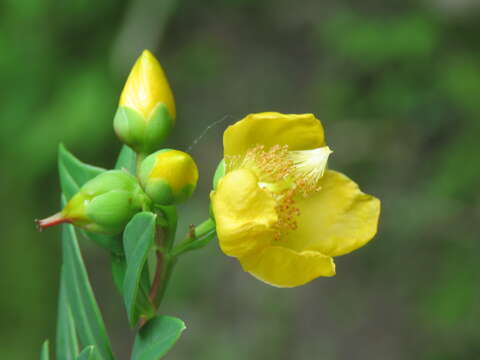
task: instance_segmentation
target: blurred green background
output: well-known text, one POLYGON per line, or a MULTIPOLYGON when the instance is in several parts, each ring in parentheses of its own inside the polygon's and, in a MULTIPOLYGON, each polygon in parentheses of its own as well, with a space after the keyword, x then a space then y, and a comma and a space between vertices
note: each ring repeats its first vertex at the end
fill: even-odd
MULTIPOLYGON (((56 151, 60 140, 83 161, 110 168, 121 145, 112 132, 112 120, 122 85, 134 60, 145 47, 151 49, 163 64, 177 99, 178 115, 176 131, 168 145, 185 150, 208 125, 228 115, 227 120, 209 131, 190 151, 200 165, 200 185, 192 202, 182 210, 181 232, 206 217, 211 177, 222 152, 221 135, 225 127, 249 113, 272 110, 290 113, 314 112, 323 122, 333 154, 329 166, 349 174, 367 192, 382 198, 383 209, 378 237, 365 248, 337 260, 338 275, 291 290, 271 288, 244 273, 236 261, 223 255, 214 241, 205 249, 185 256, 178 265, 162 311, 186 320, 188 329, 167 359, 225 360, 264 359, 296 360, 328 359, 480 359, 480 277, 479 264, 480 170, 479 152, 480 118, 480 8, 477 0, 365 1, 214 0, 210 1, 162 0, 104 1, 2 0, 0 7, 0 153, 2 168, 0 191, 2 203, 0 257, 0 359, 37 359, 43 339, 54 339, 60 256, 59 228, 37 233, 32 219, 52 214, 58 209, 59 189, 56 168, 56 151)), ((127 359, 133 336, 129 329, 121 300, 111 283, 107 253, 91 244, 83 242, 84 256, 119 359, 127 359)))

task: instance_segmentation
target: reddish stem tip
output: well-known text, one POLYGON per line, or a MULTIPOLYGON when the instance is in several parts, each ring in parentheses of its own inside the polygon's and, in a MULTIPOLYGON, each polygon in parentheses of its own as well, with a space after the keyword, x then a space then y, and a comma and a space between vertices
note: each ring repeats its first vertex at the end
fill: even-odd
POLYGON ((57 213, 55 214, 42 220, 35 219, 35 221, 38 231, 41 231, 46 228, 57 225, 62 223, 69 222, 69 220, 65 218, 60 214, 62 213, 57 213))

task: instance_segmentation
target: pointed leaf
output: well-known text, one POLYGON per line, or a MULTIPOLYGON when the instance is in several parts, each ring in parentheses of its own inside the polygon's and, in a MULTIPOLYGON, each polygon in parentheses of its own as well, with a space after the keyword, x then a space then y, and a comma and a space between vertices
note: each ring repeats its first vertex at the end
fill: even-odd
MULTIPOLYGON (((127 265, 125 255, 123 254, 116 254, 112 253, 111 256, 112 276, 114 283, 121 294, 123 294, 123 287, 127 265)), ((150 286, 150 279, 148 266, 145 266, 142 274, 141 281, 141 286, 145 288, 148 293, 150 286)))
POLYGON ((58 159, 60 179, 62 191, 68 200, 77 192, 83 184, 105 171, 105 169, 83 163, 67 150, 63 144, 60 144, 59 148, 58 159))
POLYGON ((80 251, 74 229, 72 225, 63 225, 62 235, 63 247, 63 258, 66 293, 80 341, 83 346, 94 345, 99 353, 100 359, 107 360, 113 359, 110 343, 107 335, 104 323, 90 284, 80 251))
POLYGON ((123 146, 120 152, 115 165, 115 169, 125 169, 133 175, 135 175, 136 171, 136 160, 137 156, 135 152, 129 147, 127 145, 123 145, 123 146))
POLYGON ((140 316, 144 316, 148 318, 154 316, 155 312, 148 298, 148 291, 146 294, 144 289, 141 285, 142 273, 144 273, 149 252, 154 243, 155 237, 155 231, 156 215, 149 212, 143 212, 135 215, 127 225, 124 232, 123 241, 127 265, 123 288, 124 300, 129 320, 132 327, 136 325, 140 316))
POLYGON ((177 318, 168 316, 157 316, 145 324, 136 336, 131 360, 158 360, 168 352, 179 338, 186 327, 183 321, 177 318))
MULTIPOLYGON (((62 191, 68 201, 74 194, 76 194, 84 184, 106 170, 104 169, 83 163, 71 153, 61 144, 59 147, 58 160, 59 172, 62 191)), ((117 237, 93 233, 81 230, 80 233, 103 247, 113 251, 120 252, 120 241, 117 237)))
POLYGON ((75 360, 78 354, 78 342, 73 317, 66 293, 66 288, 69 284, 66 284, 64 269, 62 267, 61 275, 59 301, 58 308, 58 314, 56 338, 56 358, 59 360, 75 360))
POLYGON ((123 285, 125 276, 126 268, 126 260, 124 255, 120 255, 112 253, 110 258, 111 262, 111 264, 112 278, 117 289, 122 295, 123 293, 123 285))
POLYGON ((47 339, 43 344, 41 350, 40 360, 50 360, 49 347, 49 342, 47 339))
POLYGON ((88 346, 80 353, 76 359, 77 360, 95 360, 99 359, 98 354, 94 346, 88 346))

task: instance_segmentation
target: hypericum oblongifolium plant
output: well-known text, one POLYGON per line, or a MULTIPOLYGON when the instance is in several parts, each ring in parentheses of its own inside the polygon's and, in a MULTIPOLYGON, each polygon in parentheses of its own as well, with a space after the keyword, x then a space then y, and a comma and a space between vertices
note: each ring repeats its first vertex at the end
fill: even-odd
MULTIPOLYGON (((227 129, 224 134, 224 154, 213 177, 213 189, 210 195, 211 205, 205 204, 207 219, 202 223, 187 230, 184 240, 176 246, 177 216, 176 205, 187 201, 195 190, 198 178, 198 168, 192 157, 183 151, 161 148, 176 123, 176 111, 173 95, 161 65, 149 51, 144 51, 135 64, 124 87, 114 121, 115 132, 125 144, 120 152, 114 169, 108 170, 82 163, 61 145, 59 149, 59 169, 62 192, 62 211, 37 222, 41 229, 62 223, 63 259, 59 297, 56 348, 56 359, 114 359, 108 335, 90 284, 77 241, 79 235, 91 239, 110 253, 114 283, 122 295, 130 324, 137 332, 131 360, 156 360, 164 356, 179 338, 185 326, 181 319, 157 314, 176 262, 186 252, 201 248, 218 235, 220 248, 227 255, 237 258, 245 271, 268 284, 279 287, 296 287, 319 277, 336 275, 333 257, 346 254, 366 244, 375 235, 380 211, 380 200, 362 192, 357 185, 345 175, 327 168, 327 162, 332 150, 326 145, 322 124, 312 114, 288 115, 272 112, 250 114, 227 129)), ((45 341, 41 354, 41 360, 49 359, 49 343, 45 341)))

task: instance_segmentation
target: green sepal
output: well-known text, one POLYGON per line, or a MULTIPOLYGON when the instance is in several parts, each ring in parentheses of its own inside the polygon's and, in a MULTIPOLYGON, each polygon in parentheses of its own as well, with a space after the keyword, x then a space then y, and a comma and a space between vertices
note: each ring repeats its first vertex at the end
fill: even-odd
POLYGON ((174 317, 161 315, 152 319, 141 328, 135 339, 131 360, 157 360, 161 358, 167 353, 179 339, 182 333, 186 328, 183 321, 174 317))
POLYGON ((146 127, 146 121, 140 113, 129 107, 123 106, 119 106, 114 118, 114 130, 120 140, 132 148, 135 152, 142 152, 146 127))
POLYGON ((215 215, 213 209, 212 203, 210 201, 209 208, 209 215, 211 219, 215 222, 215 215))
POLYGON ((171 117, 167 108, 163 103, 159 103, 155 107, 150 116, 147 123, 145 135, 145 140, 143 150, 144 154, 149 154, 157 150, 163 145, 167 138, 170 134, 174 123, 172 117, 171 117))
POLYGON ((169 205, 175 203, 175 198, 171 186, 165 181, 161 179, 152 179, 147 182, 145 187, 145 191, 150 197, 154 204, 163 205, 169 205))
POLYGON ((162 103, 158 103, 146 120, 141 113, 127 106, 119 106, 114 118, 114 128, 116 133, 120 140, 129 146, 137 153, 149 154, 154 151, 160 148, 169 135, 173 127, 174 122, 168 111, 167 107, 162 103))
POLYGON ((130 192, 123 190, 113 190, 92 199, 88 206, 86 215, 95 223, 102 224, 102 231, 114 233, 121 232, 128 221, 136 212, 141 210, 141 207, 134 207, 130 206, 132 202, 132 197, 130 192))
POLYGON ((176 204, 184 202, 190 198, 193 194, 196 188, 196 183, 195 185, 191 184, 186 184, 178 193, 174 193, 174 199, 173 203, 176 204))
POLYGON ((92 197, 98 195, 103 194, 114 189, 119 189, 123 190, 130 191, 135 189, 137 185, 137 181, 135 177, 128 172, 123 170, 109 170, 92 179, 83 185, 80 190, 87 195, 92 197))
POLYGON ((217 166, 214 176, 213 181, 213 189, 216 190, 218 183, 220 180, 225 174, 226 168, 225 161, 226 160, 222 159, 217 166))
MULTIPOLYGON (((161 179, 149 180, 149 176, 156 163, 156 156, 152 154, 144 159, 141 164, 140 169, 138 176, 145 191, 153 202, 154 204, 165 205, 171 204, 174 200, 172 190, 169 184, 161 179)), ((172 150, 167 148, 158 151, 154 154, 158 154, 172 150)))

